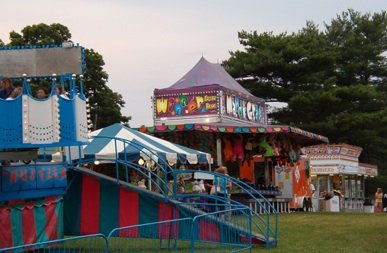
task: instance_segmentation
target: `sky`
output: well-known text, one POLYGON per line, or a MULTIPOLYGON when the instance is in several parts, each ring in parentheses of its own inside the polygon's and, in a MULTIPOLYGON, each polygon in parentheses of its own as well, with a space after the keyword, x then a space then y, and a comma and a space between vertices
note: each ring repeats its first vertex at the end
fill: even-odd
POLYGON ((42 23, 48 24, 59 23, 69 28, 73 41, 88 49, 92 49, 102 55, 105 62, 104 70, 108 73, 109 77, 107 85, 114 91, 122 94, 126 106, 121 111, 123 115, 132 117, 130 127, 137 127, 143 125, 149 126, 153 125, 151 97, 155 88, 165 88, 176 82, 196 64, 203 55, 209 62, 220 63, 230 57, 229 51, 243 50, 238 41, 238 31, 274 32, 276 34, 283 32, 296 32, 304 27, 307 21, 312 21, 324 30, 324 22, 328 23, 338 15, 350 8, 362 13, 371 12, 379 12, 387 9, 387 1, 383 0, 291 0, 180 0, 65 0, 20 0, 16 2, 3 0, 0 6, 0 38, 4 43, 9 43, 9 32, 14 31, 19 33, 25 26, 42 23))

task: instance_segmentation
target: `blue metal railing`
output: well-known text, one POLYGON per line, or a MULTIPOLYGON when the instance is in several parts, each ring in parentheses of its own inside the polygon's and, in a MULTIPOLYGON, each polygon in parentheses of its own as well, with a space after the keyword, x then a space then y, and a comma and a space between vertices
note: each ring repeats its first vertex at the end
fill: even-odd
MULTIPOLYGON (((173 172, 175 185, 176 185, 176 181, 180 174, 185 173, 195 173, 199 172, 205 174, 224 179, 232 183, 234 190, 238 190, 246 194, 250 200, 253 200, 256 205, 263 211, 263 216, 254 210, 250 210, 256 219, 252 221, 254 226, 263 236, 267 247, 272 247, 277 245, 278 237, 278 213, 277 211, 267 198, 266 198, 259 192, 247 184, 239 180, 224 174, 222 174, 210 171, 198 170, 174 170, 173 172)), ((197 197, 211 199, 215 202, 217 206, 239 206, 243 205, 242 203, 225 198, 220 197, 219 195, 197 194, 194 193, 176 194, 176 187, 174 187, 173 197, 177 199, 197 197)), ((209 204, 210 208, 213 205, 209 204)))
POLYGON ((252 247, 251 230, 251 213, 247 207, 241 207, 212 213, 208 213, 191 217, 182 218, 115 228, 106 236, 102 234, 93 234, 22 245, 4 248, 0 248, 0 253, 23 252, 37 253, 41 252, 48 253, 74 252, 97 253, 120 252, 200 252, 232 252, 251 251, 252 247), (239 213, 237 226, 229 226, 221 220, 220 216, 229 212, 239 213))
POLYGON ((105 253, 109 252, 108 239, 102 234, 90 234, 92 235, 87 235, 54 240, 23 245, 12 247, 4 248, 0 248, 0 252, 4 252, 8 253, 15 252, 28 252, 32 253, 37 252, 51 253, 70 252, 101 253, 105 253))
POLYGON ((206 252, 238 252, 252 249, 251 231, 251 213, 247 207, 241 207, 232 209, 182 218, 136 225, 122 227, 114 229, 108 234, 109 248, 115 251, 132 251, 157 252, 161 251, 206 252), (229 212, 239 213, 238 220, 237 225, 231 226, 219 217, 229 212), (121 237, 128 238, 136 238, 140 237, 147 239, 125 240, 120 240, 121 237))
MULTIPOLYGON (((151 185, 157 188, 160 193, 166 197, 171 190, 168 185, 167 178, 173 169, 169 165, 167 161, 157 155, 157 153, 150 149, 142 145, 122 138, 114 137, 114 138, 106 136, 95 136, 90 138, 99 139, 105 139, 114 140, 115 152, 114 157, 108 158, 109 157, 99 158, 95 156, 90 157, 86 157, 86 159, 80 159, 76 162, 76 166, 82 166, 85 164, 100 160, 115 163, 116 173, 116 177, 117 181, 120 180, 120 176, 119 165, 124 166, 125 170, 125 176, 126 182, 130 182, 128 174, 129 173, 128 169, 133 169, 147 180, 151 182, 151 185), (117 151, 118 142, 123 146, 123 150, 125 151, 128 146, 136 150, 141 156, 145 158, 144 165, 140 165, 136 162, 131 161, 129 155, 125 152, 118 153, 117 151), (150 167, 152 164, 152 168, 150 167)), ((75 166, 74 163, 71 165, 75 166)))

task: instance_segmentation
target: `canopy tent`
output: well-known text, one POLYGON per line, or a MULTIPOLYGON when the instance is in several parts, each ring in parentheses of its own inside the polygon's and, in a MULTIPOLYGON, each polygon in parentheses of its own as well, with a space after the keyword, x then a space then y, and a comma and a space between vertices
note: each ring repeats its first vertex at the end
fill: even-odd
POLYGON ((149 159, 150 155, 156 161, 160 158, 173 164, 177 163, 177 162, 194 164, 201 163, 211 163, 211 155, 207 153, 202 152, 192 149, 158 138, 151 136, 121 125, 117 123, 102 129, 90 133, 90 136, 95 138, 85 147, 84 151, 85 157, 94 157, 98 159, 114 159, 117 153, 121 158, 124 154, 129 160, 135 160, 140 158, 149 159), (116 138, 125 139, 127 143, 120 141, 111 138, 116 138))
POLYGON ((239 84, 233 77, 229 75, 221 65, 217 63, 211 63, 207 61, 203 56, 199 61, 194 67, 175 83, 169 87, 161 90, 172 90, 189 88, 206 86, 213 85, 219 85, 226 88, 239 92, 247 96, 253 97, 253 95, 239 84))

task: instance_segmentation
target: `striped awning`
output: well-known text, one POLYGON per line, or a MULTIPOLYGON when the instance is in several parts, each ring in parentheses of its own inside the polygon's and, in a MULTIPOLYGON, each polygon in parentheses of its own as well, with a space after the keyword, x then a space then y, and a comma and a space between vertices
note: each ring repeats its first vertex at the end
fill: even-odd
POLYGON ((137 159, 141 156, 146 159, 150 156, 154 159, 162 158, 170 163, 175 163, 179 161, 182 163, 198 164, 211 163, 211 155, 209 154, 186 147, 137 131, 117 123, 102 129, 93 132, 89 135, 95 138, 84 148, 84 153, 86 157, 94 156, 99 159, 114 159, 117 155, 121 155, 125 154, 128 159, 137 159), (112 138, 126 139, 127 143, 113 139, 112 138))
POLYGON ((229 133, 265 133, 269 134, 274 133, 283 133, 292 134, 296 136, 303 137, 304 139, 323 143, 330 143, 327 137, 306 131, 292 126, 284 125, 266 125, 268 126, 246 124, 240 123, 214 123, 212 124, 192 124, 170 125, 161 125, 146 127, 140 127, 139 131, 152 134, 155 133, 169 132, 182 131, 201 131, 206 132, 229 133))

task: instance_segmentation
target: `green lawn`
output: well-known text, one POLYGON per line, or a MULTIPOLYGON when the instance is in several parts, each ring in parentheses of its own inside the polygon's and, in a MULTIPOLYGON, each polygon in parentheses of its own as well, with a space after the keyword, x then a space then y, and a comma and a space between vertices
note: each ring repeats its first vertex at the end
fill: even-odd
POLYGON ((252 252, 266 252, 275 253, 279 252, 296 253, 312 253, 316 252, 327 253, 366 253, 387 252, 387 214, 345 213, 301 213, 279 214, 279 243, 277 247, 273 249, 254 248, 252 252))
MULTIPOLYGON (((255 246, 251 252, 274 253, 282 252, 291 253, 313 253, 317 252, 326 253, 387 253, 387 214, 351 213, 308 213, 298 212, 289 214, 279 214, 279 243, 277 247, 272 249, 266 249, 261 246, 255 246)), ((177 251, 172 251, 175 242, 167 239, 162 241, 156 239, 134 238, 120 238, 111 238, 109 242, 110 248, 110 252, 123 252, 123 249, 127 250, 131 249, 131 252, 189 252, 190 248, 190 240, 178 240, 176 245, 177 251), (167 250, 168 246, 171 250, 167 250)), ((105 246, 104 241, 98 237, 93 237, 88 240, 79 240, 69 241, 65 244, 54 244, 55 247, 63 247, 74 252, 104 252, 105 246)), ((195 243, 196 252, 203 252, 207 253, 216 252, 230 252, 224 245, 200 243, 195 243)), ((234 246, 229 248, 237 249, 234 246)))

